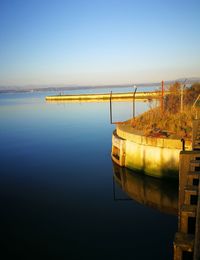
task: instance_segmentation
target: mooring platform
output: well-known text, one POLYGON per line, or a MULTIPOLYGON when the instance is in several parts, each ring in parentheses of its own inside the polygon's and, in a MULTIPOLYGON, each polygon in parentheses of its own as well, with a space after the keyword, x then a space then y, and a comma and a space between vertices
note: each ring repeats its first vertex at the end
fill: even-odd
POLYGON ((134 99, 144 101, 146 100, 157 99, 161 98, 161 92, 159 91, 155 91, 151 92, 141 92, 133 93, 135 92, 119 93, 106 93, 100 94, 102 93, 96 94, 88 94, 68 95, 60 95, 46 96, 46 101, 59 101, 78 102, 108 102, 111 98, 113 102, 114 101, 130 101, 134 99))

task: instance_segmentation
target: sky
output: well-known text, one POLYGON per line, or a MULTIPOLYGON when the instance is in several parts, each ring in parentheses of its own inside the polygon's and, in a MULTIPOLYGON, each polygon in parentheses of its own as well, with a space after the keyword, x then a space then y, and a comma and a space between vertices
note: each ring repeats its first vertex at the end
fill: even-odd
POLYGON ((162 80, 171 80, 190 77, 200 77, 200 0, 158 0, 38 0, 0 0, 0 86, 17 86, 54 84, 77 85, 89 85, 122 84, 152 82, 158 82, 162 80))

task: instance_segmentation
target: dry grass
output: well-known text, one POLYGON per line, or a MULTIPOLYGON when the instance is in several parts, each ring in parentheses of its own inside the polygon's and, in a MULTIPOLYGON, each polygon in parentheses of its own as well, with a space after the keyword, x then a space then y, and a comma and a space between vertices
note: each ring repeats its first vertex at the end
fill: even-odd
POLYGON ((162 136, 173 138, 180 138, 191 139, 192 135, 192 124, 196 113, 192 107, 195 101, 200 94, 200 83, 195 83, 191 86, 184 90, 183 100, 184 110, 180 113, 181 107, 181 84, 176 81, 173 85, 169 86, 170 94, 165 97, 163 101, 164 112, 161 112, 161 107, 151 107, 156 104, 149 102, 150 109, 138 117, 131 120, 130 124, 137 130, 143 131, 144 134, 148 136, 153 136, 157 137, 162 136))
POLYGON ((195 114, 191 107, 187 107, 182 113, 172 113, 168 111, 167 111, 163 113, 161 112, 160 107, 158 107, 149 110, 138 117, 134 119, 131 120, 131 125, 137 130, 142 130, 146 136, 163 136, 173 138, 182 138, 191 139, 192 133, 192 122, 195 118, 195 114))

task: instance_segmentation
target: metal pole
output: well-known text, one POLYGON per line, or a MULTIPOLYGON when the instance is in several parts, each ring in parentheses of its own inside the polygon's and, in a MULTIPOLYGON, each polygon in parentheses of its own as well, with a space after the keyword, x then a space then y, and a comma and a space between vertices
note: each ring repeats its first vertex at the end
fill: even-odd
POLYGON ((184 138, 181 139, 182 145, 182 151, 185 151, 185 142, 184 138))
POLYGON ((183 91, 184 87, 185 89, 185 84, 187 80, 186 78, 184 82, 181 86, 181 109, 180 107, 181 111, 182 114, 183 110, 183 93, 184 95, 183 91))
POLYGON ((133 118, 135 118, 135 96, 137 89, 138 88, 134 86, 135 92, 134 90, 133 97, 133 118))
POLYGON ((164 110, 164 82, 162 79, 162 84, 161 97, 161 111, 163 114, 164 110))
POLYGON ((183 84, 181 87, 181 114, 183 111, 183 84))
POLYGON ((133 95, 133 107, 132 116, 134 119, 135 115, 135 103, 134 92, 133 95))
POLYGON ((199 94, 192 107, 195 111, 196 112, 196 116, 195 119, 198 119, 198 115, 196 107, 195 109, 196 104, 200 97, 200 94, 199 94))
POLYGON ((112 125, 112 92, 111 90, 110 97, 110 122, 112 125))

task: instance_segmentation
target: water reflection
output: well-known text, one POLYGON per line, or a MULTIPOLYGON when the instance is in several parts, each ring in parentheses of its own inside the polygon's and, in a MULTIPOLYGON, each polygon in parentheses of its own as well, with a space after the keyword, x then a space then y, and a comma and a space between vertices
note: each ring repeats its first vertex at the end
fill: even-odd
POLYGON ((114 163, 113 164, 114 186, 114 198, 117 199, 115 195, 115 183, 117 183, 126 194, 132 199, 140 203, 158 210, 165 213, 176 215, 178 214, 178 183, 174 182, 169 182, 133 172, 126 168, 120 167, 114 163))
MULTIPOLYGON (((172 240, 177 229, 177 220, 175 216, 162 214, 150 208, 141 206, 136 203, 115 203, 111 196, 110 175, 112 171, 112 166, 110 158, 111 136, 114 126, 109 124, 109 103, 64 104, 46 104, 44 100, 46 94, 19 94, 16 98, 0 100, 0 156, 1 169, 0 180, 0 194, 3 211, 1 215, 2 226, 0 239, 5 245, 6 254, 12 254, 12 258, 30 259, 30 252, 38 258, 69 259, 137 259, 141 260, 145 259, 164 260, 172 259, 172 240)), ((122 103, 118 108, 117 103, 113 110, 113 120, 125 120, 132 107, 122 103)), ((136 106, 137 113, 144 111, 147 104, 138 102, 136 106)))

